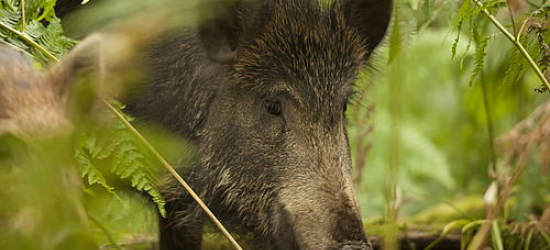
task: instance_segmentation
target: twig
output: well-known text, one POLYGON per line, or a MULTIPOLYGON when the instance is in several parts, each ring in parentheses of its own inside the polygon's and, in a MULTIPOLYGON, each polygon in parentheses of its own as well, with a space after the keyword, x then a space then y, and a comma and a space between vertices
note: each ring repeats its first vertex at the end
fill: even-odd
POLYGON ((21 16, 22 14, 21 30, 24 31, 25 29, 26 19, 25 4, 25 0, 21 0, 21 16))
POLYGON ((496 161, 496 156, 494 144, 494 128, 493 124, 491 108, 490 104, 489 99, 487 84, 485 77, 485 75, 482 70, 480 77, 480 79, 482 90, 484 108, 486 115, 487 123, 487 127, 489 139, 490 152, 492 173, 496 176, 497 172, 496 161))
POLYGON ((550 89, 550 83, 536 63, 531 57, 526 50, 519 40, 518 40, 490 13, 479 0, 472 0, 480 7, 482 8, 482 11, 489 19, 505 36, 507 38, 518 48, 520 52, 523 56, 529 63, 531 67, 535 72, 547 89, 550 89))
POLYGON ((143 136, 140 132, 125 119, 121 112, 112 106, 108 101, 102 100, 105 105, 111 110, 126 127, 136 136, 161 163, 186 190, 203 210, 208 216, 215 225, 221 230, 224 235, 231 243, 235 249, 243 250, 240 246, 226 229, 200 198, 195 192, 182 178, 168 162, 164 158, 143 136))
POLYGON ((506 3, 508 9, 509 15, 512 25, 513 32, 517 35, 518 33, 516 26, 515 18, 514 16, 514 12, 512 10, 512 6, 510 4, 510 0, 507 0, 506 3))

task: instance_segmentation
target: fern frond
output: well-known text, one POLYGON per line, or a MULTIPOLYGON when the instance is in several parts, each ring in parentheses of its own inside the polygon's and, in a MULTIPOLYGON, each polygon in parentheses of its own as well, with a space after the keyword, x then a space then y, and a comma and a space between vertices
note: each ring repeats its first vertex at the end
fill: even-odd
MULTIPOLYGON (((55 17, 55 13, 54 8, 57 0, 34 0, 32 1, 26 1, 25 6, 25 11, 30 19, 40 21, 44 19, 47 21, 52 21, 55 17)), ((16 2, 21 2, 18 0, 10 0, 16 2)))
POLYGON ((11 26, 15 26, 18 25, 21 19, 21 9, 19 8, 19 4, 13 1, 6 1, 1 3, 0 14, 0 22, 2 22, 11 26))
POLYGON ((489 39, 490 41, 491 36, 486 36, 482 37, 477 46, 474 57, 474 69, 472 70, 472 74, 469 80, 469 85, 471 86, 476 78, 483 70, 485 66, 485 58, 486 54, 485 50, 487 46, 489 39))
MULTIPOLYGON (((129 180, 132 187, 139 191, 146 191, 157 206, 159 212, 163 217, 165 214, 164 206, 165 202, 156 185, 158 181, 156 176, 157 166, 152 163, 150 155, 146 154, 139 141, 134 136, 111 112, 105 111, 104 116, 104 126, 88 134, 83 134, 81 140, 80 147, 76 149, 75 156, 78 160, 82 173, 83 177, 88 177, 88 185, 98 184, 107 189, 109 186, 105 181, 103 174, 109 172, 123 180, 129 180), (96 167, 93 162, 103 162, 102 166, 96 167)), ((129 121, 134 119, 126 115, 125 116, 129 121)), ((123 107, 118 104, 120 110, 123 107)))
POLYGON ((67 51, 75 45, 77 42, 65 36, 59 19, 55 15, 53 10, 56 0, 28 1, 25 6, 25 12, 30 18, 23 23, 20 1, 9 0, 1 1, 0 16, 0 21, 2 25, 18 32, 23 35, 16 34, 9 30, 0 28, 0 40, 1 40, 22 50, 28 52, 36 58, 38 62, 44 65, 48 64, 51 60, 50 58, 37 48, 33 46, 29 46, 21 36, 27 36, 45 49, 50 52, 56 57, 60 57, 67 53, 67 51), (40 22, 41 18, 49 22, 40 22))
POLYGON ((457 35, 451 46, 451 56, 453 59, 456 54, 457 46, 460 40, 460 37, 462 28, 464 21, 469 19, 470 17, 470 13, 471 5, 469 0, 466 0, 462 5, 459 10, 457 14, 453 23, 453 27, 457 30, 457 35))
POLYGON ((503 87, 507 88, 517 83, 520 79, 527 71, 529 69, 528 65, 518 50, 514 48, 512 48, 509 54, 509 58, 507 61, 508 66, 505 72, 502 84, 503 87))
POLYGON ((96 141, 94 137, 87 138, 83 138, 79 144, 80 147, 76 148, 81 150, 75 150, 74 156, 81 173, 81 177, 87 180, 88 185, 98 184, 104 188, 113 195, 117 196, 115 192, 113 187, 108 184, 106 179, 100 170, 94 165, 90 159, 94 157, 91 156, 94 154, 93 149, 96 148, 96 141), (86 149, 91 150, 93 151, 86 151, 86 149))

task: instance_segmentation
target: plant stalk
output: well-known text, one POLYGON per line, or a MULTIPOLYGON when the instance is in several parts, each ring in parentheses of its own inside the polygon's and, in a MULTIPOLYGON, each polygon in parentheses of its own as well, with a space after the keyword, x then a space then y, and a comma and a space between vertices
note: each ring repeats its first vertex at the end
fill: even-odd
POLYGON ((25 30, 26 20, 25 4, 25 0, 21 0, 21 14, 22 18, 21 25, 21 30, 23 31, 25 30))
POLYGON ((115 240, 112 236, 108 229, 97 219, 93 216, 89 214, 88 215, 88 216, 92 222, 96 224, 99 228, 105 235, 110 243, 112 247, 118 250, 124 250, 115 240))
POLYGON ((486 116, 487 124, 487 130, 489 138, 489 146, 491 161, 492 175, 497 176, 496 157, 494 142, 495 138, 494 133, 494 128, 493 124, 491 108, 489 98, 487 83, 485 77, 485 73, 484 75, 483 70, 480 74, 480 80, 481 84, 484 108, 486 116))

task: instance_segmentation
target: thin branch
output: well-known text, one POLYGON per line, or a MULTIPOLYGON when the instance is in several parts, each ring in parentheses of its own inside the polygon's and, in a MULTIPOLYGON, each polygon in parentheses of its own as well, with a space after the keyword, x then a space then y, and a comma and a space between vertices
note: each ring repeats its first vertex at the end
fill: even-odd
POLYGON ((24 41, 30 45, 34 47, 44 54, 44 55, 52 61, 57 62, 58 60, 56 57, 43 47, 34 41, 34 40, 23 33, 14 29, 2 22, 0 22, 0 28, 6 29, 7 30, 15 34, 21 38, 24 41))
POLYGON ((512 10, 512 6, 510 4, 510 0, 507 0, 506 3, 508 9, 509 15, 510 20, 511 20, 513 32, 517 35, 518 33, 516 26, 515 18, 514 15, 514 11, 512 10))
POLYGON ((22 15, 21 30, 24 31, 25 29, 26 19, 25 4, 25 0, 21 0, 21 11, 22 15))
POLYGON ((516 41, 520 41, 521 37, 521 35, 527 24, 530 20, 533 14, 531 14, 523 23, 518 32, 516 35, 516 41))
POLYGON ((161 163, 186 190, 204 211, 215 225, 221 230, 224 235, 231 243, 235 249, 243 250, 240 246, 226 229, 200 198, 195 192, 182 178, 175 170, 153 146, 145 139, 141 133, 126 120, 120 111, 115 108, 107 101, 103 100, 103 102, 118 118, 148 149, 161 163))
POLYGON ((479 6, 482 8, 482 11, 489 19, 505 36, 507 38, 518 48, 520 52, 529 63, 531 67, 535 72, 547 89, 550 89, 550 83, 536 63, 531 57, 521 43, 489 12, 483 5, 479 0, 472 0, 479 6))
MULTIPOLYGON (((137 240, 125 241, 121 241, 117 243, 120 246, 124 248, 124 247, 128 247, 131 249, 137 249, 136 245, 150 245, 151 247, 156 243, 158 242, 155 236, 150 235, 152 236, 147 236, 138 238, 137 240)), ((110 244, 107 244, 100 246, 99 250, 104 250, 109 249, 116 248, 114 245, 110 244)))
POLYGON ((497 172, 496 161, 496 155, 494 145, 494 129, 492 117, 491 106, 490 106, 488 90, 485 75, 482 70, 480 77, 480 81, 481 83, 484 108, 486 114, 487 126, 487 130, 489 138, 489 142, 491 162, 492 173, 496 176, 497 172))

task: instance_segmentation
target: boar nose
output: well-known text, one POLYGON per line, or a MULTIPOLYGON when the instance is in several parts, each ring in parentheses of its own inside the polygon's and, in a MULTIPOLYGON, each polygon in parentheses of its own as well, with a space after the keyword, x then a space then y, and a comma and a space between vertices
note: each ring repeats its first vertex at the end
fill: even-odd
POLYGON ((337 249, 344 250, 372 250, 373 248, 371 243, 370 242, 360 241, 346 241, 348 242, 341 243, 339 248, 337 249))

